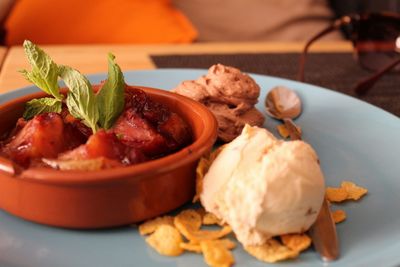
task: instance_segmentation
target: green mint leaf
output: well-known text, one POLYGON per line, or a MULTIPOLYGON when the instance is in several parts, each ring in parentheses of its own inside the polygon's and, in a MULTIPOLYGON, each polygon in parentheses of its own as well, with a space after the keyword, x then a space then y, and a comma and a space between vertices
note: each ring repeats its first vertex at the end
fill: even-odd
POLYGON ((115 56, 109 53, 108 58, 108 77, 106 81, 98 93, 96 97, 97 103, 99 110, 99 123, 102 128, 107 129, 111 128, 116 120, 122 112, 124 108, 124 89, 125 85, 124 78, 123 74, 119 66, 114 62, 115 56))
POLYGON ((24 119, 28 120, 39 114, 49 112, 53 112, 60 113, 62 109, 62 102, 54 98, 42 98, 38 99, 33 99, 26 103, 25 110, 23 116, 24 119))
POLYGON ((61 101, 63 99, 63 95, 60 94, 57 80, 59 71, 58 67, 48 55, 41 49, 30 41, 25 40, 23 45, 25 53, 32 68, 32 71, 22 70, 21 72, 26 79, 34 84, 47 93, 55 97, 56 99, 61 101))
POLYGON ((99 116, 99 112, 96 103, 96 99, 90 83, 86 77, 76 70, 71 68, 67 66, 60 66, 60 77, 62 78, 69 90, 66 101, 67 106, 71 115, 76 118, 81 119, 83 123, 92 129, 94 134, 98 129, 97 124, 99 116))

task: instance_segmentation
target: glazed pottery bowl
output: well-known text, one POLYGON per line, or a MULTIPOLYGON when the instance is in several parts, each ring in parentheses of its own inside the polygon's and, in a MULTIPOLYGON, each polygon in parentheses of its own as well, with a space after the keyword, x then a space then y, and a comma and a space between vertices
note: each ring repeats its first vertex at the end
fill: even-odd
MULTIPOLYGON (((152 100, 163 104, 181 116, 191 126, 193 143, 174 153, 158 159, 130 166, 96 171, 62 171, 46 168, 31 168, 16 174, 10 167, 10 162, 3 158, 0 161, 0 208, 16 216, 35 222, 54 226, 83 229, 113 227, 142 221, 172 210, 191 200, 194 194, 195 186, 195 170, 200 157, 211 150, 217 135, 217 123, 212 113, 203 105, 188 98, 169 92, 152 88, 136 87, 145 91, 152 100)), ((34 93, 10 101, 0 106, 0 136, 3 136, 13 128, 18 118, 22 115, 25 103, 31 99, 46 96, 42 93, 34 93)))

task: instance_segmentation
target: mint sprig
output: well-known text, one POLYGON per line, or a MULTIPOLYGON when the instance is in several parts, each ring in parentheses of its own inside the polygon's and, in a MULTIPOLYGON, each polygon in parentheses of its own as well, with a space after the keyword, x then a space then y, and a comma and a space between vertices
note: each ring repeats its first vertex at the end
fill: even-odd
POLYGON ((26 103, 26 107, 23 116, 24 119, 28 120, 39 114, 49 112, 53 112, 60 113, 62 109, 62 102, 54 98, 42 98, 38 99, 33 99, 26 103))
POLYGON ((23 70, 20 71, 26 79, 34 84, 48 94, 53 96, 56 99, 60 101, 63 99, 63 95, 59 93, 58 78, 58 67, 50 57, 40 48, 31 42, 32 41, 25 40, 23 44, 24 50, 32 69, 31 71, 23 70))
POLYGON ((108 77, 106 81, 96 96, 96 100, 99 112, 99 123, 102 128, 107 129, 111 128, 114 123, 124 109, 124 89, 125 85, 124 78, 123 74, 120 68, 115 62, 115 56, 109 52, 108 57, 108 77))
POLYGON ((99 118, 99 110, 96 104, 96 99, 91 85, 88 79, 78 71, 67 66, 60 66, 60 77, 62 78, 69 90, 67 97, 66 102, 68 109, 72 116, 76 118, 81 119, 84 124, 92 129, 94 134, 98 129, 97 123, 99 118))
POLYGON ((123 75, 121 69, 115 62, 115 56, 111 54, 108 55, 108 78, 96 96, 93 91, 92 87, 88 79, 78 71, 68 66, 59 66, 41 49, 31 42, 26 40, 24 43, 24 50, 32 69, 31 71, 23 70, 21 72, 27 79, 48 94, 55 98, 48 98, 34 99, 26 103, 26 108, 23 117, 29 119, 39 114, 46 112, 55 112, 60 113, 62 109, 62 103, 65 102, 71 115, 80 120, 87 126, 91 128, 94 134, 100 128, 108 129, 112 127, 116 120, 122 112, 124 108, 124 92, 125 84, 123 75), (59 76, 69 89, 66 100, 60 92, 58 81, 59 76))

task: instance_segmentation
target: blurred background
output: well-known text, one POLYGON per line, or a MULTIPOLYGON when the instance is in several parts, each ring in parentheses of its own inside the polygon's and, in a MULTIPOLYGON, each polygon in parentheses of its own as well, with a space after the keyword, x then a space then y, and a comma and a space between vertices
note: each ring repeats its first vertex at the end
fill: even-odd
MULTIPOLYGON (((229 41, 303 41, 330 24, 334 19, 346 14, 364 12, 400 12, 400 0, 334 0, 330 1, 326 0, 83 0, 56 1, 52 0, 0 0, 0 6, 1 44, 8 46, 21 44, 24 39, 29 39, 39 44, 57 44, 61 43, 72 44, 99 43, 179 43, 229 41)), ((339 33, 332 33, 324 40, 340 39, 345 38, 339 33)))

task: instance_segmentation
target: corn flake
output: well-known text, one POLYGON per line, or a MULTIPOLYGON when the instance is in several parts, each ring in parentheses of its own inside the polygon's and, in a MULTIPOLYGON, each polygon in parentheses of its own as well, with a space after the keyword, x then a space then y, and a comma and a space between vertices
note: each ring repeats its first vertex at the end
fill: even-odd
POLYGON ((217 240, 217 241, 222 243, 227 249, 231 250, 235 248, 236 248, 236 243, 230 239, 228 238, 223 238, 225 239, 221 239, 217 240))
POLYGON ((161 216, 163 217, 158 217, 154 219, 149 220, 139 225, 139 231, 140 235, 144 235, 153 233, 159 226, 164 225, 169 225, 173 226, 174 225, 173 222, 174 218, 171 216, 161 216))
POLYGON ((194 203, 198 201, 199 201, 203 186, 203 180, 205 175, 208 171, 212 163, 218 155, 223 149, 225 145, 221 146, 212 152, 208 154, 208 155, 201 158, 200 159, 196 169, 196 179, 195 186, 196 192, 194 197, 192 201, 194 203))
POLYGON ((206 240, 215 240, 223 237, 231 233, 232 231, 231 227, 229 226, 224 226, 222 229, 218 230, 200 230, 192 232, 189 231, 187 237, 190 241, 195 242, 200 242, 206 240))
POLYGON ((205 261, 209 266, 216 267, 228 267, 235 263, 234 258, 231 252, 225 247, 223 243, 218 240, 207 240, 200 243, 201 249, 203 253, 205 261))
POLYGON ((201 207, 195 210, 200 216, 201 218, 202 221, 204 217, 207 212, 206 211, 203 207, 201 207))
POLYGON ((346 200, 358 200, 368 192, 368 190, 353 183, 351 182, 345 181, 341 183, 341 187, 337 188, 331 187, 327 187, 326 190, 326 196, 329 201, 334 202, 342 202, 346 200))
POLYGON ((217 225, 222 225, 222 222, 215 214, 207 212, 203 217, 203 219, 202 221, 204 225, 214 225, 219 224, 217 225))
POLYGON ((177 215, 174 219, 174 224, 176 228, 178 223, 178 225, 183 225, 188 229, 192 231, 197 231, 195 230, 201 229, 200 228, 202 224, 202 220, 201 216, 196 210, 192 209, 187 209, 189 210, 184 210, 177 215))
MULTIPOLYGON (((277 125, 276 128, 280 136, 285 139, 289 137, 290 135, 290 133, 288 129, 285 124, 279 124, 281 125, 277 125)), ((297 129, 300 134, 302 133, 302 130, 300 126, 296 126, 297 129)))
POLYGON ((346 181, 344 181, 341 183, 341 187, 345 189, 347 191, 348 195, 347 199, 356 200, 360 199, 363 196, 368 192, 368 190, 362 187, 358 186, 354 183, 346 181))
POLYGON ((244 248, 249 254, 253 256, 259 260, 266 262, 271 263, 288 259, 295 258, 298 256, 299 252, 291 249, 283 245, 278 241, 274 239, 269 239, 266 243, 262 245, 252 246, 244 246, 244 248))
POLYGON ((289 137, 289 132, 285 125, 283 124, 278 125, 276 126, 277 130, 281 137, 286 139, 287 138, 289 137))
MULTIPOLYGON (((181 248, 188 251, 198 253, 202 253, 202 250, 200 244, 202 242, 198 243, 188 242, 184 242, 180 244, 180 246, 181 248)), ((236 248, 236 243, 233 241, 227 238, 223 239, 218 239, 213 241, 218 242, 219 242, 226 248, 230 250, 236 248)))
POLYGON ((284 245, 292 250, 300 252, 309 248, 312 242, 311 238, 308 235, 304 234, 288 234, 280 236, 281 240, 284 245))
POLYGON ((196 229, 189 224, 185 223, 184 221, 180 220, 176 217, 174 221, 175 226, 183 236, 191 242, 194 243, 199 243, 202 241, 209 240, 213 240, 221 238, 227 235, 232 232, 232 230, 230 226, 225 226, 221 229, 212 231, 213 230, 202 230, 196 229))
POLYGON ((196 174, 195 187, 196 193, 192 201, 194 203, 200 200, 200 195, 202 192, 203 185, 203 181, 204 177, 208 170, 210 166, 210 163, 208 159, 204 157, 200 158, 200 159, 196 169, 196 174))
POLYGON ((185 250, 196 253, 202 253, 202 250, 200 244, 196 243, 188 242, 182 242, 181 244, 180 242, 180 247, 185 250))
POLYGON ((344 210, 336 210, 331 212, 332 214, 333 219, 335 223, 339 223, 345 220, 346 218, 346 214, 344 210))
POLYGON ((326 198, 331 202, 341 202, 347 200, 348 194, 346 190, 342 188, 327 187, 326 190, 326 198))
POLYGON ((183 249, 179 246, 182 242, 182 238, 180 234, 177 229, 170 225, 160 225, 155 231, 154 233, 149 236, 146 240, 147 243, 156 250, 159 254, 167 256, 177 256, 183 253, 183 249))

